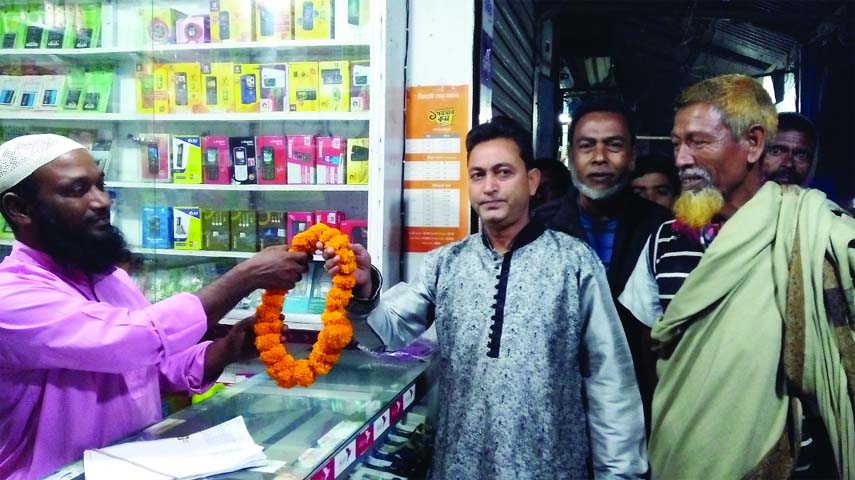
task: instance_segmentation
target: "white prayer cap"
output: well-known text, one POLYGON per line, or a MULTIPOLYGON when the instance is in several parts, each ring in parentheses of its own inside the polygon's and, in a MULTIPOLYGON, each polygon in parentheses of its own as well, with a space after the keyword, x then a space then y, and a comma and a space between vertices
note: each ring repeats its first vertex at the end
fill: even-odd
POLYGON ((73 150, 86 147, 66 137, 54 134, 37 134, 20 136, 0 145, 0 193, 13 187, 29 176, 40 167, 73 150))

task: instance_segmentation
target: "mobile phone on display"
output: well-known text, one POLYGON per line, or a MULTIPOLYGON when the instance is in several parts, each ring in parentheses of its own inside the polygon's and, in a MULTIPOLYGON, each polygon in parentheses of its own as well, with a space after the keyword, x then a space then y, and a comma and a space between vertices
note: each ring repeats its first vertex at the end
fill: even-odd
POLYGON ((351 147, 351 161, 367 161, 369 156, 369 149, 366 147, 355 145, 351 147))
POLYGON ((218 149, 211 147, 206 149, 205 167, 206 171, 206 175, 209 180, 218 180, 219 176, 218 157, 218 149))
POLYGON ((268 146, 262 148, 262 178, 266 180, 272 180, 275 178, 275 174, 274 155, 273 148, 268 146))
POLYGON ((183 154, 184 146, 183 144, 179 144, 176 149, 174 169, 178 170, 184 170, 184 161, 183 154))
POLYGON ((360 0, 348 0, 348 24, 356 26, 360 25, 360 0))
POLYGON ((254 74, 246 74, 241 76, 241 102, 246 105, 255 103, 257 99, 256 92, 256 79, 254 74))
POLYGON ((274 16, 269 7, 265 6, 259 6, 260 22, 260 31, 262 36, 272 36, 274 33, 274 16))
POLYGON ((240 182, 244 182, 248 180, 248 171, 246 153, 245 147, 236 147, 234 150, 234 180, 240 182))
POLYGON ((174 78, 175 84, 175 101, 176 105, 182 106, 186 106, 188 103, 187 78, 185 73, 177 73, 174 78))
POLYGON ((147 160, 148 170, 149 174, 156 175, 160 174, 160 166, 159 149, 157 143, 150 143, 147 147, 147 160))
POLYGON ((205 81, 206 89, 206 101, 207 105, 217 105, 217 78, 214 76, 208 76, 205 81))
POLYGON ((230 39, 230 34, 229 13, 226 11, 220 11, 219 15, 219 19, 220 39, 225 40, 230 39))
POLYGON ((314 13, 314 9, 313 5, 311 1, 304 1, 302 5, 302 29, 308 31, 313 29, 314 13))
POLYGON ((154 102, 154 96, 153 75, 143 75, 140 80, 141 90, 141 103, 143 108, 153 108, 154 102))

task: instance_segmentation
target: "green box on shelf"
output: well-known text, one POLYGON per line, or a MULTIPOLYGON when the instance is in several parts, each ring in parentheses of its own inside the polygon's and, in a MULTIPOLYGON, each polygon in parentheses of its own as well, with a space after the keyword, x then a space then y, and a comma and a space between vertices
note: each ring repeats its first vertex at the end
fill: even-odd
POLYGON ((99 46, 101 23, 101 3, 93 1, 85 3, 81 2, 74 6, 75 34, 74 48, 93 48, 99 46))
POLYGON ((214 251, 228 251, 230 248, 230 225, 229 212, 224 210, 203 209, 202 213, 203 249, 214 251))
POLYGON ((31 2, 26 8, 26 19, 24 39, 24 48, 31 49, 36 49, 43 48, 45 43, 45 26, 44 9, 42 4, 31 2))
POLYGON ((253 252, 257 252, 257 220, 255 211, 230 211, 230 245, 232 251, 253 252))
POLYGON ((26 5, 9 5, 2 7, 1 13, 3 37, 2 38, 2 48, 23 48, 26 30, 27 14, 26 5))

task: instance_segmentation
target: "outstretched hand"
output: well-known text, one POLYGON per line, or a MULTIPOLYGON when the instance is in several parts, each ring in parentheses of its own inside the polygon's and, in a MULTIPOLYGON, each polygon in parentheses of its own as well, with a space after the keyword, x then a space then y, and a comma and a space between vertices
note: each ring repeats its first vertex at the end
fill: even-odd
MULTIPOLYGON (((367 250, 361 244, 351 244, 347 246, 353 251, 355 256, 357 269, 354 273, 354 278, 356 285, 354 288, 354 294, 359 298, 368 298, 371 294, 372 290, 371 279, 371 257, 367 250)), ((340 263, 341 259, 335 252, 333 248, 324 248, 323 243, 317 242, 317 249, 322 250, 323 259, 325 259, 324 268, 330 276, 334 276, 340 272, 340 263)))

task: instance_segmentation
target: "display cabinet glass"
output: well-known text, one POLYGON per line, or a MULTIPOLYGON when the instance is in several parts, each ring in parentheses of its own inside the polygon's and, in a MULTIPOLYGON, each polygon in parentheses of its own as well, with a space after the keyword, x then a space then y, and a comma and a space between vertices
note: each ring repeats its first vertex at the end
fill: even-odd
MULTIPOLYGON (((216 476, 209 478, 249 479, 340 478, 350 470, 425 393, 424 381, 433 363, 424 360, 382 357, 357 350, 345 350, 339 361, 329 374, 318 378, 311 388, 281 389, 264 373, 259 363, 255 368, 262 373, 218 393, 207 400, 181 411, 125 441, 149 440, 187 435, 204 430, 241 415, 254 441, 263 447, 268 458, 268 466, 216 476)), ((83 463, 78 462, 63 468, 49 479, 83 479, 83 463)), ((291 344, 288 349, 298 355, 308 355, 309 345, 291 344)))
MULTIPOLYGON (((136 259, 127 265, 150 300, 156 301, 180 291, 193 291, 261 248, 288 242, 289 237, 315 222, 329 223, 351 233, 352 239, 365 244, 390 285, 398 279, 400 268, 400 219, 403 118, 404 13, 386 0, 42 0, 4 2, 0 9, 3 47, 0 51, 0 126, 4 140, 28 133, 54 132, 69 135, 89 147, 104 170, 112 203, 112 222, 122 230, 136 259)), ((317 328, 328 280, 312 271, 285 306, 291 325, 317 328)), ((258 291, 228 316, 234 320, 252 312, 258 291)), ((6 252, 12 236, 6 227, 0 237, 6 252)))

